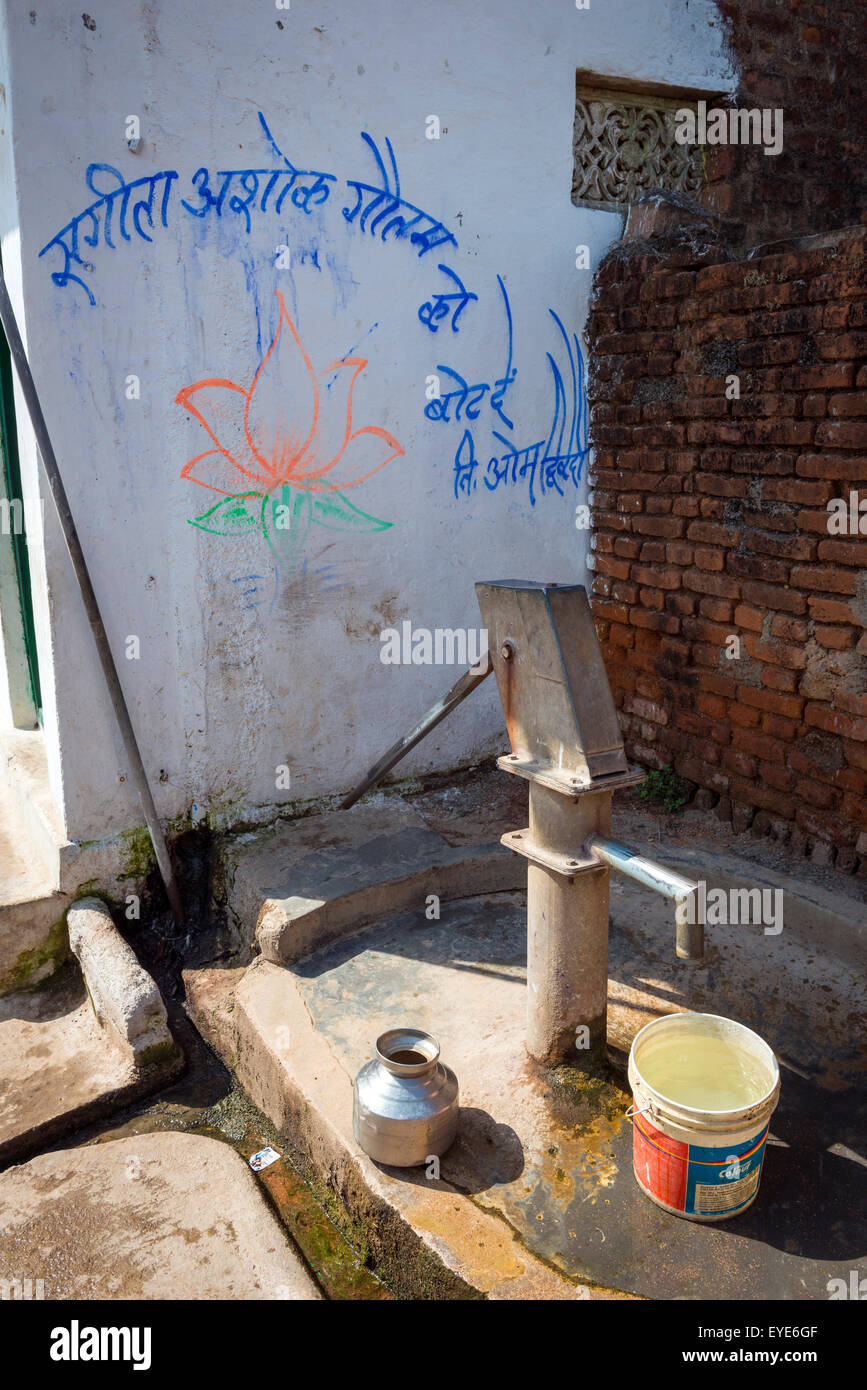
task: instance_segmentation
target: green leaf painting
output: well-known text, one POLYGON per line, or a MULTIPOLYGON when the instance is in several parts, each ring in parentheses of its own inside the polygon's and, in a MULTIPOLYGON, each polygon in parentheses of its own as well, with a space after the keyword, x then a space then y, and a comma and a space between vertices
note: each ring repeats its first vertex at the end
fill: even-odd
POLYGON ((197 517, 190 520, 189 524, 218 535, 229 536, 239 536, 261 529, 262 494, 255 492, 249 492, 226 497, 208 510, 197 517))
POLYGON ((314 496, 313 503, 313 520, 321 525, 332 529, 356 532, 376 531, 390 528, 393 523, 375 518, 355 506, 338 491, 314 496))

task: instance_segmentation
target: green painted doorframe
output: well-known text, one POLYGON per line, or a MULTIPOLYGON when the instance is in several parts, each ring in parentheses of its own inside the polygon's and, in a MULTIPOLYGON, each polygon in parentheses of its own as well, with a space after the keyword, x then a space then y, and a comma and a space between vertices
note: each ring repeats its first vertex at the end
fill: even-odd
POLYGON ((0 492, 9 502, 8 516, 15 519, 11 527, 11 540, 29 685, 29 692, 38 720, 42 723, 42 706, 31 585, 15 415, 13 381, 11 358, 5 337, 0 331, 0 445, 2 445, 3 487, 0 492))

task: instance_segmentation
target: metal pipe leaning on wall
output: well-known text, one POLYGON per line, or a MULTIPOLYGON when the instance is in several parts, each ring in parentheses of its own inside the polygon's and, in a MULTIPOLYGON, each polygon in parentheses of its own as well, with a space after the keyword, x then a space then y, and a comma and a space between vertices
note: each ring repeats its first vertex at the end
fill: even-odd
POLYGON ((486 652, 475 666, 469 668, 440 700, 428 710, 415 727, 395 743, 376 763, 340 804, 340 809, 349 809, 368 790, 374 786, 414 747, 466 698, 493 670, 490 654, 486 652))
POLYGON ((61 528, 92 633, 119 729, 129 763, 130 774, 137 789, 159 870, 176 924, 183 927, 185 916, 170 856, 161 828, 115 663, 46 424, 2 270, 0 268, 0 318, 28 411, 61 528))

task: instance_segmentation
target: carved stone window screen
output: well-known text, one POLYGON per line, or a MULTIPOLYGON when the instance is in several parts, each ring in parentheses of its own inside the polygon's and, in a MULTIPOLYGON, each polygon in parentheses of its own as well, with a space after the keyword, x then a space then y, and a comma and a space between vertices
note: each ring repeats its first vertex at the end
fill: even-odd
POLYGON ((623 212, 642 192, 661 187, 698 199, 704 183, 702 149, 675 143, 675 111, 687 108, 697 110, 695 99, 663 97, 579 84, 576 89, 572 202, 578 205, 623 212))

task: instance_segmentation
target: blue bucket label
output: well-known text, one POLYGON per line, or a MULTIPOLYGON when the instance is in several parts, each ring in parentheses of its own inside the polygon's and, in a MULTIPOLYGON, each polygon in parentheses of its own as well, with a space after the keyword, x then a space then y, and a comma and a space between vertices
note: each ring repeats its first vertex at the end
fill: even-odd
POLYGON ((767 1126, 759 1135, 741 1144, 715 1149, 689 1145, 686 1190, 684 1211, 696 1215, 732 1214, 748 1204, 754 1197, 759 1184, 768 1130, 767 1126))
POLYGON ((636 1177, 650 1194, 674 1210, 698 1217, 732 1215, 749 1204, 755 1195, 760 1179, 768 1126, 748 1140, 716 1148, 682 1142, 667 1135, 643 1115, 636 1115, 633 1125, 633 1152, 636 1177))

